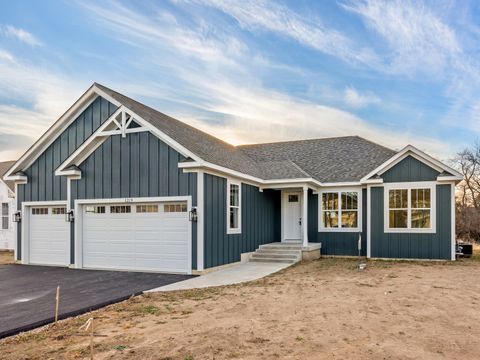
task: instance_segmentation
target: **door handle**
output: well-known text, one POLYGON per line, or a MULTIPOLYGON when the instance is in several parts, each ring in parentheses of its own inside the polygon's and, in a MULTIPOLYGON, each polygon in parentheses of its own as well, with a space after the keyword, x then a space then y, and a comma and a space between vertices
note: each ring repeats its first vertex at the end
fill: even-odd
POLYGON ((302 217, 301 219, 300 217, 298 222, 301 227, 302 224, 302 217))

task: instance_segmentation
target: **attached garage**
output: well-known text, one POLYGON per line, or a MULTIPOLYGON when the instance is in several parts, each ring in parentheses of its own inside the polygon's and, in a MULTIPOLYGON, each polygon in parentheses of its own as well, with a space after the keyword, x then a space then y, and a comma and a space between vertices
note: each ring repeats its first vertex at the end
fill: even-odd
POLYGON ((70 224, 65 221, 66 206, 62 204, 46 205, 37 204, 34 206, 26 206, 24 213, 29 215, 26 221, 28 225, 28 236, 25 250, 27 251, 26 256, 31 264, 47 265, 66 266, 70 265, 70 247, 69 240, 70 224))
POLYGON ((81 218, 76 220, 77 232, 77 255, 81 255, 81 259, 77 259, 76 264, 84 268, 185 273, 191 273, 191 223, 189 219, 189 199, 171 199, 160 201, 127 202, 123 199, 116 202, 102 202, 88 203, 88 200, 78 201, 76 213, 81 214, 81 218))

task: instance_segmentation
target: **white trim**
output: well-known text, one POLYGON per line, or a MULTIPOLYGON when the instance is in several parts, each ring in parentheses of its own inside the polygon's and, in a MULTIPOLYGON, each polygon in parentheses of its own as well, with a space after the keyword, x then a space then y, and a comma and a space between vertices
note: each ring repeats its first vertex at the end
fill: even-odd
POLYGON ((231 179, 227 177, 227 183, 226 210, 227 234, 242 234, 242 215, 241 217, 242 211, 242 183, 231 179), (230 203, 230 185, 234 185, 238 186, 239 192, 238 191, 239 203, 236 207, 238 210, 238 228, 230 228, 230 209, 232 206, 230 203))
MULTIPOLYGON (((29 229, 30 221, 30 213, 29 209, 34 206, 53 206, 58 205, 62 206, 64 205, 68 208, 67 201, 31 201, 27 202, 22 202, 21 209, 22 214, 21 227, 21 260, 22 264, 30 264, 30 227, 29 229)), ((70 264, 71 242, 70 229, 68 233, 69 235, 67 241, 67 258, 66 265, 70 264)))
MULTIPOLYGON (((187 202, 187 208, 191 210, 192 204, 192 196, 166 196, 162 197, 149 197, 127 198, 103 199, 85 199, 75 200, 74 204, 76 217, 75 218, 74 226, 75 240, 75 261, 74 268, 83 268, 83 215, 82 206, 90 204, 114 204, 125 203, 129 204, 134 203, 164 202, 177 201, 187 202)), ((192 274, 192 226, 188 226, 188 230, 190 242, 189 243, 188 257, 189 269, 188 274, 192 274)))
POLYGON ((401 182, 399 183, 390 183, 384 184, 384 233, 436 233, 436 182, 401 182), (430 204, 430 228, 411 228, 411 214, 412 210, 411 205, 411 189, 430 189, 430 195, 431 199, 430 204), (408 203, 407 214, 407 228, 389 228, 389 190, 408 190, 407 205, 408 203))
POLYGON ((94 84, 55 122, 32 146, 31 146, 9 170, 5 175, 3 179, 10 180, 16 180, 10 176, 20 170, 26 169, 31 166, 36 159, 67 129, 70 124, 74 122, 82 112, 86 109, 95 101, 98 96, 101 96, 118 107, 120 103, 104 93, 94 84))
POLYGON ((456 176, 440 176, 440 174, 437 178, 437 181, 440 182, 445 182, 458 181, 463 180, 463 176, 462 179, 460 179, 456 176))
POLYGON ((200 171, 197 174, 197 229, 197 271, 201 271, 204 270, 204 225, 205 221, 204 214, 205 214, 204 207, 204 173, 200 171))
POLYGON ((309 187, 305 186, 302 189, 303 196, 302 207, 302 233, 303 247, 307 247, 308 245, 308 188, 309 187))
POLYGON ((456 260, 456 211, 455 190, 455 183, 452 183, 451 186, 451 260, 454 261, 456 260))
MULTIPOLYGON (((13 223, 14 231, 14 260, 17 261, 18 257, 18 227, 21 226, 21 223, 15 222, 13 223)), ((18 201, 17 197, 18 191, 18 187, 19 183, 15 181, 14 185, 15 193, 14 191, 15 199, 13 213, 15 213, 19 211, 18 206, 18 201)), ((21 216, 23 215, 22 213, 21 216)))
POLYGON ((360 187, 331 187, 333 188, 323 189, 323 188, 319 191, 318 206, 318 232, 362 232, 362 220, 363 216, 362 212, 363 204, 362 199, 363 193, 363 189, 360 187), (357 192, 357 227, 353 228, 342 228, 341 225, 341 194, 347 192, 357 192), (338 193, 338 205, 339 227, 333 228, 324 227, 323 224, 322 217, 323 213, 322 202, 323 193, 338 193))
POLYGON ((367 258, 371 258, 371 185, 367 185, 367 201, 366 199, 367 207, 367 222, 366 227, 367 225, 367 248, 366 250, 367 254, 367 258))
POLYGON ((431 167, 439 172, 446 171, 453 175, 453 179, 458 180, 462 180, 463 176, 459 172, 427 154, 411 145, 408 145, 381 165, 362 178, 361 181, 362 182, 368 181, 372 176, 376 175, 380 175, 397 164, 409 155, 424 163, 431 167))

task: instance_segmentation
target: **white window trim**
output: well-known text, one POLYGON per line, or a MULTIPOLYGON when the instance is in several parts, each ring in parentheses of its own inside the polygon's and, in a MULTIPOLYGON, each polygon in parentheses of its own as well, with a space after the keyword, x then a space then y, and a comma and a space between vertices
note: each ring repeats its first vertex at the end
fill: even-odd
POLYGON ((319 192, 318 205, 318 232, 362 232, 362 215, 363 202, 362 195, 363 191, 362 188, 329 188, 319 192), (341 194, 339 194, 343 192, 356 192, 358 195, 358 207, 357 211, 358 215, 357 224, 358 226, 354 228, 341 228, 341 194), (322 199, 324 193, 338 193, 339 197, 339 227, 334 228, 328 227, 323 227, 322 214, 323 216, 322 199))
POLYGON ((242 189, 241 182, 232 180, 231 179, 227 179, 227 183, 226 210, 227 234, 241 234, 242 232, 242 215, 241 217, 242 209, 242 189), (239 201, 238 210, 239 208, 238 215, 238 228, 230 228, 230 206, 231 208, 230 201, 230 185, 237 185, 239 189, 239 201))
POLYGON ((436 182, 403 182, 401 183, 389 183, 384 185, 384 233, 436 233, 436 182), (431 199, 430 208, 431 228, 411 228, 411 214, 412 210, 411 203, 411 189, 430 189, 431 199), (407 228, 389 228, 389 190, 408 190, 408 195, 407 199, 408 203, 407 222, 407 228))

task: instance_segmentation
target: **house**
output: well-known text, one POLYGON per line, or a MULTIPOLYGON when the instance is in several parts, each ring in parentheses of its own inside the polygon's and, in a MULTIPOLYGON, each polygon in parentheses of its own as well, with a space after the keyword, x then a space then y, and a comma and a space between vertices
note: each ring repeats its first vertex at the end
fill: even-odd
MULTIPOLYGON (((15 185, 13 181, 3 180, 0 183, 0 192, 1 214, 0 241, 0 250, 14 250, 15 246, 15 239, 14 224, 11 215, 15 209, 15 185)), ((0 162, 0 178, 2 178, 10 167, 16 162, 14 161, 7 161, 5 162, 0 162)))
POLYGON ((87 268, 191 273, 239 261, 242 254, 253 252, 262 244, 277 242, 322 243, 322 254, 346 256, 358 254, 358 240, 361 233, 361 253, 370 258, 455 259, 454 206, 454 186, 462 177, 457 171, 410 145, 397 152, 356 136, 260 144, 235 147, 95 82, 73 105, 15 164, 3 178, 16 183, 18 214, 16 258, 26 264, 41 264, 87 268))

